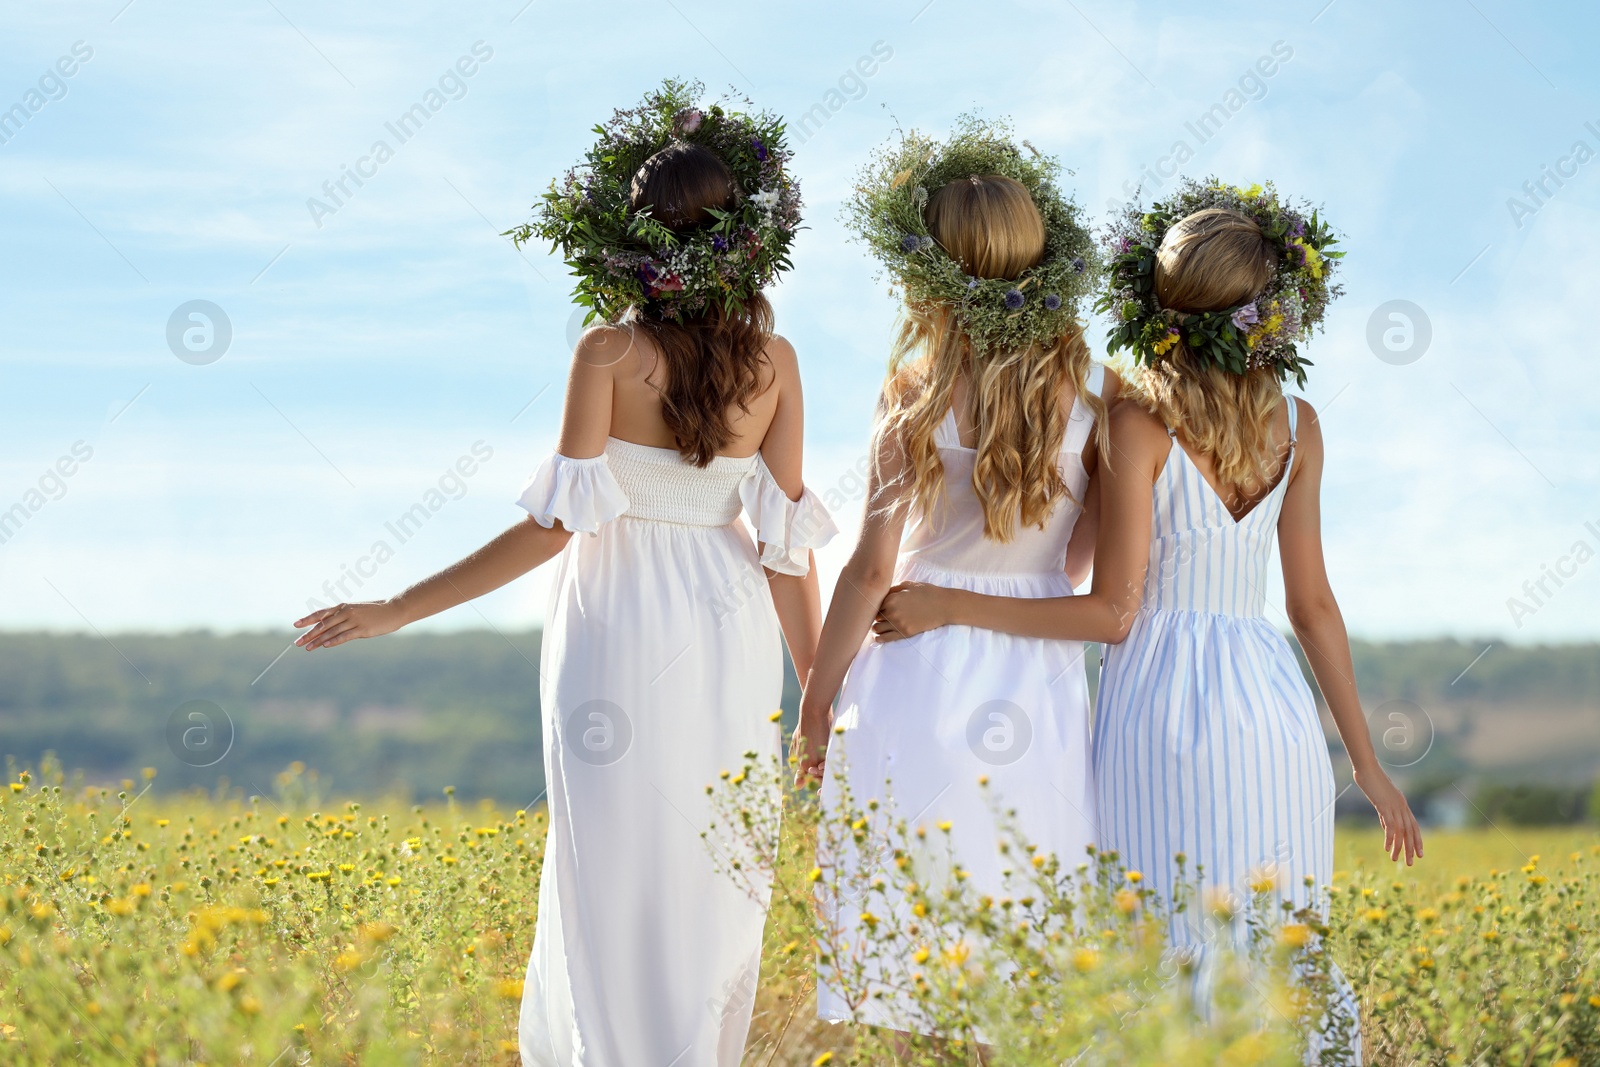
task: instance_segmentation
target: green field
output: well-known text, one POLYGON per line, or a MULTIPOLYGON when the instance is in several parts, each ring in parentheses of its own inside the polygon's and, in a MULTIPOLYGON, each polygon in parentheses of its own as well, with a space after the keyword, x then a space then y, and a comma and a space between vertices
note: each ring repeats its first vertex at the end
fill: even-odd
MULTIPOLYGON (((532 934, 544 828, 541 810, 511 811, 484 800, 427 806, 344 803, 310 811, 303 774, 283 772, 269 797, 162 796, 137 779, 118 791, 71 784, 49 766, 0 790, 0 1060, 9 1064, 514 1064, 518 998, 532 934)), ((1486 830, 1430 834, 1426 860, 1412 871, 1390 865, 1367 830, 1342 833, 1332 946, 1363 998, 1371 1063, 1600 1063, 1600 939, 1592 915, 1600 903, 1600 840, 1590 830, 1486 830)), ((812 1018, 810 950, 784 928, 804 901, 803 878, 785 877, 773 924, 747 1064, 883 1062, 853 1044, 851 1028, 820 1025, 812 1018)), ((1243 1035, 1218 1046, 1227 1062, 1278 1062, 1271 1044, 1243 1035)))

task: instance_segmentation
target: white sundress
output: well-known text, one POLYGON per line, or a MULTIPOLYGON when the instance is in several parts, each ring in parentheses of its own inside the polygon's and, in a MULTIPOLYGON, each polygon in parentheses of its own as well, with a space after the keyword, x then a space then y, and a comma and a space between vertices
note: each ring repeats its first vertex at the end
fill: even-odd
MULTIPOLYGON (((1021 838, 1075 865, 1094 840, 1095 816, 1089 757, 1090 708, 1082 642, 1035 639, 967 626, 945 626, 905 640, 879 644, 870 635, 850 667, 837 704, 822 793, 823 820, 838 819, 845 781, 856 809, 877 798, 889 817, 931 830, 948 821, 954 852, 975 893, 1005 894, 994 809, 1014 810, 1021 838)), ((945 498, 938 516, 915 515, 902 547, 896 578, 1008 597, 1033 598, 1072 595, 1064 558, 1089 480, 1082 456, 1095 420, 1081 393, 1074 402, 1061 449, 1060 469, 1069 491, 1043 528, 1023 527, 1005 544, 984 537, 982 508, 971 483, 976 450, 961 447, 953 410, 938 428, 935 439, 944 468, 945 498)), ((886 996, 852 1008, 823 967, 818 995, 820 1018, 928 1032, 913 1007, 886 996)), ((824 892, 818 901, 829 921, 859 945, 861 900, 837 900, 824 892)), ((843 855, 819 855, 819 862, 854 871, 863 860, 852 851, 843 855)), ((1105 370, 1094 363, 1086 389, 1100 393, 1105 370)), ((873 986, 881 970, 867 960, 873 986)), ((904 903, 890 897, 890 910, 904 903)))
POLYGON ((766 906, 717 870, 701 836, 713 820, 706 787, 742 765, 745 752, 776 750, 782 675, 781 633, 762 569, 805 575, 809 552, 836 532, 824 508, 810 491, 791 503, 758 457, 719 457, 698 469, 675 452, 612 438, 599 458, 552 457, 534 474, 517 502, 545 527, 559 519, 574 535, 559 557, 544 628, 540 672, 549 826, 538 900, 537 927, 522 1001, 519 1036, 524 1067, 736 1067, 742 1056, 754 1002, 766 906), (743 509, 764 547, 760 555, 738 517, 743 509))
MULTIPOLYGON (((1271 881, 1278 899, 1324 907, 1322 892, 1332 878, 1335 787, 1329 752, 1314 700, 1291 646, 1264 615, 1267 574, 1293 461, 1298 401, 1287 399, 1291 452, 1277 485, 1237 522, 1173 435, 1167 460, 1154 486, 1151 541, 1142 605, 1124 642, 1106 647, 1093 740, 1100 844, 1168 901, 1177 885, 1177 853, 1185 856, 1186 879, 1203 904, 1205 893, 1227 893, 1238 906, 1250 900, 1252 882, 1271 881)), ((1170 941, 1180 948, 1201 949, 1220 933, 1205 927, 1206 908, 1193 905, 1171 922, 1170 941)), ((1342 994, 1338 1012, 1354 1014, 1357 1008, 1335 967, 1342 994)))

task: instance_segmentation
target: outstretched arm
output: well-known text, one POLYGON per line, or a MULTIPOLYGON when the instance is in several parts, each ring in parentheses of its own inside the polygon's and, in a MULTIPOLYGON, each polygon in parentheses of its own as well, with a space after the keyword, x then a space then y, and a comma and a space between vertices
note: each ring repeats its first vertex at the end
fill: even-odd
POLYGON ((1324 453, 1319 424, 1309 406, 1304 404, 1294 462, 1277 528, 1286 593, 1286 608, 1293 631, 1304 652, 1350 758, 1355 780, 1375 807, 1385 832, 1385 849, 1396 862, 1403 854, 1408 865, 1423 853, 1420 828, 1402 793, 1390 780, 1376 757, 1356 687, 1347 631, 1326 573, 1320 534, 1320 482, 1324 453))
MULTIPOLYGON (((767 351, 774 372, 777 401, 774 417, 761 446, 762 460, 790 501, 798 501, 803 493, 803 398, 796 354, 787 340, 775 336, 767 351)), ((765 571, 782 632, 798 677, 803 681, 811 668, 822 624, 819 587, 813 556, 804 577, 765 571)))
POLYGON ((1168 436, 1153 416, 1126 402, 1111 413, 1109 454, 1099 461, 1100 524, 1094 556, 1093 583, 1088 594, 1046 598, 1010 598, 913 583, 897 586, 885 600, 875 630, 883 640, 909 637, 941 625, 966 625, 1033 637, 1118 643, 1125 637, 1141 602, 1148 558, 1152 515, 1151 488, 1170 447, 1168 436))
POLYGON ((876 441, 877 461, 869 476, 863 524, 855 549, 841 572, 833 594, 809 676, 805 677, 799 724, 792 742, 797 786, 821 778, 832 721, 832 704, 891 584, 905 519, 901 482, 905 462, 898 442, 876 441))
MULTIPOLYGON (((464 558, 385 601, 343 603, 311 613, 295 621, 294 627, 313 627, 295 641, 307 651, 340 645, 350 640, 380 636, 495 590, 557 555, 572 535, 557 522, 547 529, 529 516, 464 558)), ((610 424, 614 354, 624 335, 619 329, 607 327, 588 331, 578 344, 569 374, 558 452, 570 458, 592 458, 603 451, 610 424)))

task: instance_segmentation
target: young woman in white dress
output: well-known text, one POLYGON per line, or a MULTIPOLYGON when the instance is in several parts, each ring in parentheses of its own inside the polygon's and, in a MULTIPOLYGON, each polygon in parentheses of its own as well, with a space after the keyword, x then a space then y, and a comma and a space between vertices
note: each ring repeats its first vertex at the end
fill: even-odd
MULTIPOLYGON (((1110 414, 1110 460, 1102 465, 1102 522, 1089 594, 1051 600, 1007 600, 929 585, 897 591, 883 605, 884 625, 903 635, 939 626, 982 626, 1016 634, 1109 643, 1098 698, 1094 746, 1100 841, 1167 900, 1182 876, 1238 915, 1262 886, 1298 907, 1318 906, 1333 874, 1334 778, 1318 713, 1293 651, 1265 613, 1266 571, 1275 542, 1280 549, 1289 622, 1322 691, 1360 785, 1382 819, 1387 853, 1410 864, 1423 848, 1418 823, 1376 757, 1357 692, 1346 630, 1326 574, 1320 535, 1321 431, 1310 404, 1283 395, 1278 371, 1299 366, 1281 338, 1309 334, 1325 303, 1326 234, 1284 209, 1270 192, 1196 186, 1195 200, 1222 204, 1179 215, 1152 249, 1156 312, 1182 329, 1129 378, 1130 397, 1110 414), (1227 318, 1245 339, 1257 332, 1243 373, 1211 363, 1189 348, 1195 318, 1227 318), (1287 222, 1289 240, 1266 233, 1274 219, 1287 222)), ((1211 936, 1204 908, 1193 908, 1171 924, 1173 944, 1199 950, 1211 936)), ((1335 1010, 1354 1020, 1355 1006, 1346 989, 1335 1010)), ((1122 316, 1138 325, 1139 311, 1128 307, 1122 316)))
MULTIPOLYGON (((1089 703, 1081 642, 1022 637, 958 626, 892 645, 876 644, 869 633, 880 602, 895 581, 916 581, 1010 597, 1070 596, 1092 557, 1093 521, 1078 530, 1098 452, 1096 431, 1118 380, 1092 361, 1072 310, 1044 321, 1050 332, 1011 349, 979 346, 953 305, 910 291, 873 438, 877 453, 863 529, 835 590, 802 702, 795 747, 801 778, 823 774, 823 820, 839 819, 845 785, 855 807, 877 799, 887 819, 929 828, 947 823, 954 852, 976 892, 1004 893, 994 802, 1014 811, 1022 836, 1048 851, 1081 858, 1094 836, 1094 793, 1089 771, 1089 703)), ((1029 188, 1011 176, 962 175, 929 193, 924 214, 929 237, 973 279, 998 279, 996 300, 1049 256, 1072 257, 1059 234, 1048 235, 1029 188)), ((860 1002, 824 967, 819 1016, 928 1033, 927 1021, 891 993, 860 1002)), ((863 905, 823 896, 830 926, 850 931, 863 905)), ((828 856, 822 846, 819 864, 852 869, 874 861, 854 853, 828 856)), ((867 983, 884 993, 883 971, 867 959, 867 983)), ((907 910, 891 888, 885 906, 898 914, 907 910)))
MULTIPOLYGON (((758 290, 739 303, 668 321, 649 300, 620 326, 600 325, 584 332, 572 360, 557 452, 535 472, 518 501, 529 516, 467 558, 385 602, 337 605, 297 622, 315 627, 299 641, 309 650, 382 634, 488 592, 552 558, 558 560, 543 633, 540 673, 549 827, 520 1026, 521 1061, 529 1067, 738 1065, 753 1009, 766 907, 717 870, 701 836, 713 819, 706 788, 750 751, 774 748, 783 672, 780 628, 802 677, 812 663, 821 612, 809 553, 835 532, 826 512, 802 484, 802 394, 795 352, 772 328, 771 308, 758 290), (738 519, 742 508, 756 532, 755 544, 738 519)), ((674 142, 647 160, 633 181, 631 202, 686 238, 743 197, 724 161, 701 145, 674 142)))

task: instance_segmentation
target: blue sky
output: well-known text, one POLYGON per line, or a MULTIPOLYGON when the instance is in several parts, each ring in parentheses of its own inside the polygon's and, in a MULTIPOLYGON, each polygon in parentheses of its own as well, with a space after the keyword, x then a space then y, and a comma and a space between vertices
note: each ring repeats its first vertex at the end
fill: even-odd
MULTIPOLYGON (((1600 79, 1588 54, 1600 17, 1590 5, 1549 5, 1538 14, 1505 0, 1396 4, 1357 0, 1254 4, 892 2, 785 7, 675 0, 659 4, 316 5, 302 0, 247 0, 239 5, 99 0, 9 8, 0 19, 0 109, 17 105, 0 143, 0 512, 22 503, 27 516, 0 544, 0 627, 68 629, 282 628, 383 539, 396 553, 349 592, 384 596, 462 554, 519 516, 510 502, 555 438, 571 317, 570 284, 558 259, 499 238, 590 141, 590 127, 667 75, 702 79, 713 95, 730 86, 794 120, 820 103, 825 120, 792 137, 808 210, 791 273, 774 292, 780 328, 799 348, 808 394, 808 481, 845 498, 843 536, 822 558, 830 585, 860 514, 851 471, 865 444, 894 308, 867 258, 844 238, 837 216, 856 167, 898 124, 939 131, 969 108, 1012 117, 1020 133, 1075 171, 1065 185, 1097 219, 1141 181, 1159 196, 1181 140, 1187 175, 1263 180, 1320 203, 1344 236, 1346 292, 1308 352, 1316 364, 1305 396, 1326 413, 1325 533, 1330 571, 1353 633, 1375 637, 1445 634, 1546 641, 1600 637, 1600 386, 1592 353, 1600 244, 1600 79), (174 310, 199 299, 222 308, 233 336, 218 360, 179 360, 166 339, 174 310), (1369 323, 1396 299, 1422 309, 1432 340, 1385 362, 1369 342, 1369 323), (441 485, 443 506, 402 545, 385 525, 441 485), (433 90, 439 107, 403 144, 385 128, 433 90), (307 210, 350 167, 368 175, 328 214, 307 210), (1192 126, 1206 112, 1216 117, 1203 143, 1192 126), (393 158, 362 161, 382 138, 393 158)), ((536 575, 429 625, 520 627, 539 621, 546 584, 536 575)))

